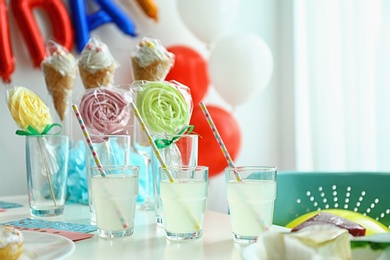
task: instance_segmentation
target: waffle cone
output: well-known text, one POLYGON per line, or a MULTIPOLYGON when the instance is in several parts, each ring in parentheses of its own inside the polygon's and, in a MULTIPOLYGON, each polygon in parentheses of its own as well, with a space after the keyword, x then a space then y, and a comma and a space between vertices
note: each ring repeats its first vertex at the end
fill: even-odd
POLYGON ((156 61, 150 64, 149 66, 143 67, 142 66, 136 58, 132 58, 132 65, 134 81, 135 80, 159 81, 160 81, 164 80, 170 69, 171 65, 171 60, 167 59, 168 60, 162 60, 156 61))
POLYGON ((116 67, 114 64, 110 66, 103 69, 99 70, 92 71, 85 67, 81 66, 79 66, 79 71, 84 87, 87 89, 93 88, 101 86, 106 86, 110 85, 113 81, 114 72, 116 67))
POLYGON ((42 67, 45 77, 46 85, 48 90, 51 95, 53 100, 54 106, 62 122, 64 119, 67 108, 68 102, 68 97, 73 88, 75 77, 75 72, 64 75, 58 70, 50 64, 45 63, 42 67))

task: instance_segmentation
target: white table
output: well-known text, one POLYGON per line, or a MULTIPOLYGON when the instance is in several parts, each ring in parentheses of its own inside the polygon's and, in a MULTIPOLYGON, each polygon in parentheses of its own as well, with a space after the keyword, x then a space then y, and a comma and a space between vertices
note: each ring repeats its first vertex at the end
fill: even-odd
MULTIPOLYGON (((92 238, 76 242, 76 249, 70 259, 108 259, 112 260, 121 259, 183 259, 187 260, 194 259, 241 259, 242 251, 246 247, 236 244, 233 240, 231 231, 229 215, 217 212, 209 211, 205 212, 203 235, 201 239, 195 241, 177 242, 171 242, 166 239, 164 230, 155 224, 155 216, 154 211, 137 211, 136 215, 134 233, 131 237, 115 239, 104 239, 100 238, 96 235, 92 238)), ((29 213, 27 196, 14 196, 10 197, 0 197, 0 201, 14 202, 26 205, 21 208, 8 209, 6 212, 0 212, 0 222, 5 222, 17 220, 30 217, 29 213)), ((59 218, 50 218, 49 220, 70 222, 84 224, 89 224, 89 211, 88 206, 76 204, 72 204, 65 207, 64 216, 59 218)), ((273 226, 273 230, 282 228, 273 226)))

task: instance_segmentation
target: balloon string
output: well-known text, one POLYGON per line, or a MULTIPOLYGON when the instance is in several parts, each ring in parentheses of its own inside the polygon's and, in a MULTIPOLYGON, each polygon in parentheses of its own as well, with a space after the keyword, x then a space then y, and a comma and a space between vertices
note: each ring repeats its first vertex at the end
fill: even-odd
POLYGON ((155 140, 154 141, 158 149, 162 149, 168 147, 182 137, 182 135, 186 134, 190 134, 193 131, 194 127, 193 125, 189 125, 182 128, 177 135, 172 138, 171 140, 167 139, 159 138, 155 140))

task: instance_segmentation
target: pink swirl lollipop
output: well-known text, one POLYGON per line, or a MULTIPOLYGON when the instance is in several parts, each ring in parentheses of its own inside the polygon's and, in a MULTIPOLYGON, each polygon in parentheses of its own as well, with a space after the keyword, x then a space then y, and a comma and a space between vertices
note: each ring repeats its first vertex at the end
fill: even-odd
POLYGON ((119 92, 105 88, 98 88, 86 92, 83 96, 80 102, 80 113, 87 128, 94 134, 113 135, 127 134, 125 127, 130 119, 130 108, 124 98, 119 92))

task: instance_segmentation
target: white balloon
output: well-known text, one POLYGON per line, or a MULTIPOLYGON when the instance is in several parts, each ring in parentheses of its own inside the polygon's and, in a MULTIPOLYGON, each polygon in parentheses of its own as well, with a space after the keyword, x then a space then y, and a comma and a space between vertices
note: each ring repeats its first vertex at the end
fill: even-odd
POLYGON ((223 99, 230 104, 235 106, 243 103, 254 97, 262 91, 268 84, 272 75, 273 69, 273 59, 272 54, 268 46, 259 36, 252 34, 235 34, 226 36, 217 41, 210 55, 208 65, 210 80, 212 84, 223 99))
POLYGON ((194 35, 204 42, 209 43, 221 36, 229 27, 234 20, 236 16, 240 0, 177 0, 177 5, 179 14, 184 23, 194 35))

